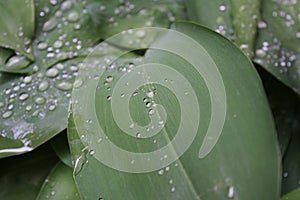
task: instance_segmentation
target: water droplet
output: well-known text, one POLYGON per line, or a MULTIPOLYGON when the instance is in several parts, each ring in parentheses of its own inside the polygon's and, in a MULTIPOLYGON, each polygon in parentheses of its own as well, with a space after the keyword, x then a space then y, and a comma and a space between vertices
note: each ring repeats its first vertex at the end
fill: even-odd
POLYGON ((149 110, 149 115, 155 114, 153 113, 156 112, 152 109, 149 110))
POLYGON ((42 92, 48 89, 49 85, 48 81, 43 81, 39 84, 38 89, 41 93, 42 92))
POLYGON ((56 105, 50 105, 48 109, 50 110, 48 111, 52 111, 56 109, 56 105))
POLYGON ((55 87, 61 90, 66 91, 71 90, 73 86, 72 87, 72 83, 65 81, 61 81, 63 82, 59 82, 55 84, 55 87))
POLYGON ((79 13, 75 11, 73 11, 69 13, 67 17, 68 21, 73 22, 75 22, 79 20, 79 13))
POLYGON ((134 164, 135 162, 135 160, 131 160, 131 162, 129 163, 134 164))
POLYGON ((137 30, 135 33, 136 36, 140 38, 141 38, 145 37, 146 33, 145 30, 137 30))
POLYGON ((106 81, 109 82, 113 81, 113 77, 111 76, 107 76, 106 81))
POLYGON ((61 48, 63 46, 63 42, 59 40, 58 40, 54 42, 53 47, 57 49, 61 48))
POLYGON ((95 151, 94 150, 90 150, 89 153, 89 155, 93 156, 95 153, 95 151))
POLYGON ((56 193, 55 191, 51 191, 50 193, 53 197, 56 193))
POLYGON ((159 176, 160 175, 163 175, 164 174, 164 170, 162 169, 158 171, 159 176))
POLYGON ((171 190, 170 190, 172 193, 175 192, 176 188, 175 190, 175 187, 171 187, 171 190))
POLYGON ((29 105, 25 107, 25 110, 28 111, 32 110, 32 106, 30 105, 29 105))
POLYGON ((12 117, 13 111, 7 111, 3 113, 2 116, 5 120, 6 119, 10 117, 11 115, 12 117))
POLYGON ((0 102, 0 108, 4 106, 4 103, 2 102, 0 102))
POLYGON ((42 30, 45 32, 46 32, 50 31, 56 27, 58 22, 57 22, 56 18, 52 17, 54 18, 51 18, 43 24, 42 30))
POLYGON ((284 172, 283 175, 284 178, 288 177, 288 172, 284 172))
POLYGON ((110 101, 111 100, 111 96, 107 96, 107 101, 110 101))
POLYGON ((38 47, 39 50, 43 50, 47 48, 48 47, 47 43, 44 42, 40 42, 37 47, 38 47))
POLYGON ((232 186, 231 185, 228 189, 227 197, 229 198, 233 198, 235 193, 234 187, 232 186))
POLYGON ((29 65, 30 61, 31 60, 28 60, 25 56, 19 55, 17 55, 12 57, 7 61, 6 66, 7 68, 14 69, 21 69, 25 68, 29 65))
POLYGON ((138 132, 136 135, 137 138, 140 138, 141 137, 141 133, 138 132))
POLYGON ((84 82, 80 79, 76 79, 73 85, 74 85, 75 88, 79 88, 83 83, 84 82))
POLYGON ((57 76, 59 72, 58 71, 56 68, 51 68, 46 71, 46 76, 47 76, 51 78, 53 78, 57 76))
POLYGON ((25 76, 23 80, 25 84, 26 83, 27 84, 31 82, 32 81, 32 77, 30 76, 25 76))
POLYGON ((173 184, 173 180, 171 178, 169 181, 169 184, 173 184))
POLYGON ((226 6, 225 5, 221 5, 220 7, 219 5, 219 10, 221 11, 225 11, 226 10, 226 6))
POLYGON ((68 0, 69 1, 64 1, 61 6, 61 10, 65 11, 66 10, 70 9, 72 6, 72 1, 68 0))
POLYGON ((45 98, 43 97, 38 96, 34 98, 35 103, 39 105, 45 103, 45 98))
POLYGON ((154 96, 154 92, 152 91, 150 91, 146 93, 147 97, 149 98, 153 98, 154 96))
POLYGON ((29 96, 29 94, 25 93, 21 93, 19 96, 19 100, 23 101, 27 99, 29 96))

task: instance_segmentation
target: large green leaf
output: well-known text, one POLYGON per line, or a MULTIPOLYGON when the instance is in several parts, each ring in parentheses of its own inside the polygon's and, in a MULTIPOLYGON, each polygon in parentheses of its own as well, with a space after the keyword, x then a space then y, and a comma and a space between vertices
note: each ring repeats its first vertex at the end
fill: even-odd
POLYGON ((32 52, 30 45, 33 38, 34 30, 34 4, 33 0, 12 0, 8 1, 0 1, 0 25, 1 23, 0 30, 0 35, 1 33, 0 42, 0 46, 3 47, 12 49, 17 51, 31 59, 33 59, 32 52))
POLYGON ((53 169, 45 181, 37 198, 37 200, 42 200, 47 199, 56 200, 54 199, 61 200, 75 200, 80 199, 80 196, 77 190, 72 174, 72 168, 69 167, 60 162, 53 168, 53 169))
POLYGON ((0 160, 0 168, 1 172, 0 177, 0 184, 1 188, 0 193, 0 199, 7 200, 18 200, 22 199, 27 200, 31 200, 35 199, 45 179, 50 171, 57 162, 58 160, 50 145, 46 144, 30 153, 26 154, 16 157, 5 158, 0 160))
POLYGON ((299 5, 299 3, 292 1, 278 1, 264 0, 262 9, 263 17, 262 21, 257 24, 259 28, 256 46, 254 61, 261 65, 269 72, 292 89, 297 93, 300 94, 300 77, 299 75, 300 69, 299 51, 300 41, 298 37, 300 37, 299 30, 300 24, 297 16, 299 5))
POLYGON ((145 62, 151 64, 144 67, 135 65, 129 72, 124 73, 114 70, 105 70, 96 84, 96 91, 90 83, 83 86, 81 95, 90 97, 79 104, 75 102, 74 112, 69 119, 68 137, 75 165, 74 173, 76 182, 83 199, 194 199, 264 199, 269 200, 279 199, 280 161, 279 150, 277 146, 273 121, 260 80, 251 63, 245 55, 233 44, 216 33, 197 25, 188 23, 178 23, 174 28, 188 36, 189 44, 173 32, 169 32, 153 45, 161 50, 149 50, 145 56, 145 62), (181 148, 175 145, 170 147, 171 153, 165 155, 163 148, 178 139, 176 132, 180 129, 183 122, 188 123, 179 143, 186 143, 192 132, 197 131, 193 142, 182 156, 178 155, 181 148), (158 150, 161 159, 153 160, 147 158, 134 160, 115 155, 115 147, 111 143, 128 152, 138 152, 143 153, 158 150), (214 132, 223 118, 222 105, 227 105, 225 123, 220 136, 214 132), (222 78, 226 93, 225 100, 222 92, 222 85, 217 77, 218 70, 222 78), (162 68, 159 71, 153 63, 165 64, 174 70, 162 68), (148 167, 155 164, 155 170, 144 171, 138 167, 148 167), (126 86, 142 84, 134 90, 126 91, 126 86), (219 69, 212 74, 207 72, 205 66, 209 69, 215 66, 219 69), (184 97, 189 100, 193 107, 181 104, 184 97), (147 133, 134 131, 144 127, 151 137, 147 138, 147 133), (204 71, 197 71, 192 64, 201 65, 204 71), (157 77, 164 77, 163 82, 151 81, 157 77), (187 92, 185 88, 190 84, 193 90, 187 92), (170 157, 179 159, 168 164, 170 157), (159 133, 154 136, 152 131, 158 128, 159 133), (197 120, 199 116, 199 107, 201 118, 200 125, 197 120), (134 130, 129 136, 125 131, 134 130), (132 119, 134 125, 126 123, 132 119), (194 130, 194 123, 200 129, 194 130), (160 117, 164 117, 162 121, 157 121, 160 117), (168 119, 164 120, 167 112, 168 119), (101 130, 94 129, 101 126, 101 130), (104 137, 100 134, 104 130, 104 137), (122 98, 127 99, 123 103, 122 98), (179 94, 177 89, 182 90, 179 94), (128 114, 126 108, 130 109, 128 114), (214 131, 210 132, 212 127, 214 131))

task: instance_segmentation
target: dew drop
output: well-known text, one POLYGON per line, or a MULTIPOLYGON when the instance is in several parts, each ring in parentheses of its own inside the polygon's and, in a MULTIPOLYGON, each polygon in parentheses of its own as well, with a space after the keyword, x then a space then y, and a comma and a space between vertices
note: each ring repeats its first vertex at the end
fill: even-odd
POLYGON ((46 76, 47 76, 51 78, 53 78, 57 76, 59 72, 58 71, 56 68, 51 68, 46 71, 46 76))
POLYGON ((154 96, 154 92, 152 91, 150 91, 146 93, 147 97, 149 98, 153 98, 154 96))
POLYGON ((48 111, 52 111, 56 109, 56 105, 50 105, 48 109, 50 110, 48 111))
POLYGON ((2 116, 5 120, 6 119, 12 116, 13 112, 14 111, 7 111, 3 113, 2 116))
POLYGON ((112 82, 113 81, 113 77, 111 76, 107 76, 106 81, 108 82, 112 82))
POLYGON ((58 22, 57 23, 56 17, 55 19, 54 17, 50 19, 43 24, 42 30, 45 32, 46 32, 50 31, 56 27, 58 22))
POLYGON ((153 113, 156 112, 152 109, 149 110, 149 115, 155 114, 153 113))
POLYGON ((141 137, 141 133, 138 132, 136 135, 137 138, 140 138, 141 137))
POLYGON ((58 40, 54 42, 53 47, 57 49, 61 48, 63 46, 63 42, 59 40, 58 40))
POLYGON ((79 88, 83 83, 84 82, 80 79, 76 79, 73 85, 74 85, 75 88, 79 88))
POLYGON ((227 197, 229 198, 233 198, 235 193, 234 187, 232 186, 231 185, 228 189, 227 197))
POLYGON ((145 30, 139 30, 135 32, 135 35, 140 38, 141 38, 145 37, 146 33, 145 30))
POLYGON ((26 83, 27 84, 31 82, 32 81, 32 77, 30 76, 25 76, 23 80, 25 84, 26 83))
POLYGON ((175 190, 175 187, 171 187, 171 190, 170 190, 172 193, 175 192, 176 188, 175 190))
POLYGON ((71 90, 73 86, 72 87, 72 83, 65 81, 61 81, 63 82, 59 82, 55 84, 55 87, 61 90, 66 91, 71 90))
POLYGON ((19 100, 23 101, 27 99, 29 96, 29 94, 25 93, 21 93, 19 96, 19 100))
POLYGON ((48 81, 43 81, 39 84, 38 89, 40 92, 46 91, 49 87, 49 85, 48 81))
POLYGON ((68 0, 69 1, 64 1, 61 6, 61 10, 65 11, 66 10, 70 9, 72 6, 72 1, 68 0))
POLYGON ((55 191, 51 191, 50 195, 51 194, 53 196, 57 193, 55 191))
POLYGON ((43 97, 37 96, 36 98, 35 96, 34 102, 39 105, 45 103, 45 98, 43 97))
POLYGON ((164 170, 162 169, 158 171, 159 176, 160 175, 163 175, 164 174, 164 170))
POLYGON ((44 50, 48 47, 47 43, 44 42, 40 42, 37 46, 39 50, 44 50))
POLYGON ((90 150, 89 153, 89 155, 93 156, 95 153, 95 151, 94 150, 90 150))
POLYGON ((25 107, 26 112, 27 111, 31 111, 32 109, 32 107, 33 106, 29 105, 25 107))
POLYGON ((79 20, 79 13, 75 11, 73 11, 69 13, 67 17, 68 21, 73 22, 75 22, 79 20))
POLYGON ((23 69, 27 67, 29 65, 30 61, 31 60, 28 60, 25 56, 19 55, 17 55, 12 57, 7 61, 6 66, 7 68, 12 69, 23 69))
POLYGON ((111 96, 107 96, 107 101, 110 101, 111 100, 111 96))

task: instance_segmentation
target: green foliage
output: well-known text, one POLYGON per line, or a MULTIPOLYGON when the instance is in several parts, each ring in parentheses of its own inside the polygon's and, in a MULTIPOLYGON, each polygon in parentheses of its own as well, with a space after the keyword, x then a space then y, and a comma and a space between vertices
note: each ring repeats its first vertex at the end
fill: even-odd
MULTIPOLYGON (((300 33, 299 2, 279 0, 224 0, 216 1, 194 0, 107 0, 11 0, 0 2, 0 156, 1 167, 0 184, 0 199, 131 199, 243 199, 271 200, 278 199, 299 199, 300 167, 299 163, 300 59, 300 33), (105 141, 111 141, 118 147, 132 153, 144 153, 162 149, 175 140, 177 131, 181 128, 182 121, 186 121, 185 134, 196 133, 194 138, 182 155, 175 144, 171 145, 171 155, 162 155, 161 163, 175 156, 176 160, 154 170, 141 173, 131 173, 113 168, 99 159, 104 154, 113 162, 126 166, 125 159, 114 154, 113 147, 105 145, 105 141), (207 133, 216 116, 219 121, 225 120, 221 132, 207 133), (83 89, 79 99, 87 105, 85 110, 78 109, 78 103, 72 94, 78 87, 83 89), (118 87, 126 88, 129 84, 143 83, 132 91, 125 91, 116 97, 118 87), (152 27, 171 28, 157 34, 149 29, 142 31, 133 28, 152 27), (152 72, 155 62, 168 67, 169 77, 163 69, 152 72), (175 31, 190 38, 194 43, 189 43, 176 37, 175 31), (180 103, 184 96, 190 104, 197 102, 190 110, 180 103), (142 130, 146 126, 149 136, 137 131, 132 135, 128 134, 128 130, 142 130), (115 98, 128 99, 128 104, 116 104, 115 98), (150 81, 151 76, 164 77, 163 84, 158 81, 150 81), (205 70, 215 68, 222 80, 221 86, 217 75, 205 70), (183 92, 180 96, 175 92, 191 87, 193 92, 183 92), (99 137, 98 125, 107 137, 99 137), (126 123, 133 122, 127 130, 120 123, 126 123), (194 67, 195 63, 202 67, 199 73, 194 67), (172 70, 180 74, 170 79, 172 70), (93 72, 86 77, 81 75, 88 70, 93 72), (158 128, 153 125, 154 120, 159 122, 158 128), (124 118, 123 122, 117 119, 116 115, 124 118), (111 37, 119 32, 122 37, 111 37), (159 134, 151 135, 157 129, 159 134)), ((130 160, 129 166, 138 165, 139 160, 130 160)), ((179 143, 184 143, 186 138, 182 137, 179 143)))

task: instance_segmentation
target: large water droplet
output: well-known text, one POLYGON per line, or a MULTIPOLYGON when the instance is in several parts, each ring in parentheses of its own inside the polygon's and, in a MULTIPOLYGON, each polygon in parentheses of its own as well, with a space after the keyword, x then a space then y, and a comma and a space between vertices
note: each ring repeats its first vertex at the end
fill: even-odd
POLYGON ((72 1, 68 0, 66 1, 64 1, 61 6, 61 10, 64 10, 62 11, 70 9, 72 6, 72 1))
POLYGON ((61 48, 63 46, 63 42, 59 40, 58 40, 54 42, 53 47, 57 49, 61 48))
POLYGON ((32 77, 30 76, 25 76, 23 80, 25 84, 26 83, 27 84, 31 82, 32 81, 32 77))
POLYGON ((13 112, 14 111, 7 111, 3 113, 2 116, 5 120, 6 119, 12 116, 13 112))
POLYGON ((58 23, 56 18, 52 17, 54 18, 51 18, 43 24, 42 30, 45 32, 47 32, 53 29, 57 26, 57 22, 58 23))
POLYGON ((61 81, 63 82, 59 82, 55 84, 55 87, 61 90, 66 91, 73 89, 72 88, 72 83, 65 81, 61 81))
POLYGON ((57 76, 58 74, 58 70, 55 68, 51 68, 46 71, 46 76, 51 77, 49 78, 53 78, 57 76))
POLYGON ((229 198, 233 198, 235 194, 235 191, 233 186, 230 186, 228 189, 227 197, 229 198))
POLYGON ((73 11, 69 13, 67 17, 68 21, 73 22, 75 22, 79 20, 79 13, 75 11, 73 11))
POLYGON ((42 92, 48 89, 49 85, 48 81, 43 81, 39 84, 38 89, 38 90, 42 92))
POLYGON ((14 56, 10 58, 6 64, 6 67, 12 69, 21 69, 25 68, 29 65, 30 61, 26 57, 21 55, 16 55, 18 56, 14 56))
POLYGON ((36 96, 34 100, 35 102, 35 103, 39 105, 45 103, 45 98, 43 97, 37 96, 37 98, 36 96))
POLYGON ((29 96, 29 94, 25 93, 21 93, 19 96, 19 100, 23 101, 27 99, 29 96))
POLYGON ((44 42, 40 42, 37 47, 38 47, 39 50, 43 50, 47 48, 48 47, 47 43, 44 42))

